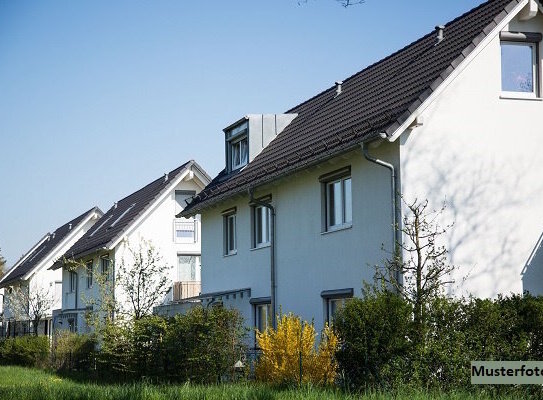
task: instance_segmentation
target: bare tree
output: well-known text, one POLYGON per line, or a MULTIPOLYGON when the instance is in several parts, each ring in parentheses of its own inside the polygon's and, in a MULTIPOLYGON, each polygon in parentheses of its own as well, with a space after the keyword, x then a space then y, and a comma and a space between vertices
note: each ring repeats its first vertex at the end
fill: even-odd
POLYGON ((442 293, 446 285, 453 283, 449 276, 456 268, 447 262, 447 251, 445 247, 439 245, 439 239, 452 225, 442 227, 437 223, 445 208, 444 204, 440 210, 428 210, 428 200, 420 201, 415 200, 409 203, 402 197, 407 212, 403 218, 401 230, 404 240, 400 243, 396 243, 396 251, 385 261, 384 266, 376 266, 377 277, 391 286, 409 303, 413 306, 414 322, 421 335, 429 303, 442 293))
POLYGON ((127 261, 124 257, 119 265, 117 281, 119 286, 127 297, 128 303, 128 309, 124 311, 134 319, 139 319, 146 315, 151 314, 153 307, 159 304, 159 303, 170 289, 168 274, 170 267, 162 261, 162 257, 150 242, 142 240, 136 249, 127 245, 129 257, 127 261))
POLYGON ((11 292, 7 298, 7 307, 14 316, 16 320, 28 320, 32 322, 34 333, 37 337, 39 324, 46 315, 54 303, 54 298, 47 287, 33 283, 30 287, 27 285, 13 287, 11 292))
POLYGON ((1 251, 0 254, 0 280, 4 275, 5 273, 6 259, 1 255, 1 251))

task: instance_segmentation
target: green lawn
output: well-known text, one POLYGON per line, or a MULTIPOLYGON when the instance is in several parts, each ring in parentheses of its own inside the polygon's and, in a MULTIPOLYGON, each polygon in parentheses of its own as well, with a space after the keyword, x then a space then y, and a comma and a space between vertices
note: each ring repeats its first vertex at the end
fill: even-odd
MULTIPOLYGON (((336 391, 311 388, 280 390, 253 383, 248 383, 216 386, 180 385, 154 385, 142 383, 130 384, 111 384, 79 383, 46 371, 17 367, 0 367, 0 399, 13 400, 66 400, 71 399, 106 400, 137 400, 196 399, 283 399, 287 400, 294 399, 333 399, 360 399, 367 400, 404 399, 423 400, 436 399, 441 400, 496 399, 496 396, 480 394, 474 395, 463 393, 436 394, 406 393, 401 394, 371 393, 355 396, 336 391)), ((503 399, 519 399, 518 396, 503 397, 503 399)))

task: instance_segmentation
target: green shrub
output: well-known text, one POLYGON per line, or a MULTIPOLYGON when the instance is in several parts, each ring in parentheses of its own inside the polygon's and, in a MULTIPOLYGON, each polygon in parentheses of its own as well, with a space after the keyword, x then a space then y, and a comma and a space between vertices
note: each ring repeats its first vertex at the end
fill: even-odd
POLYGON ((166 375, 169 379, 179 381, 191 381, 201 383, 215 383, 228 376, 232 376, 234 364, 244 356, 245 350, 243 344, 243 339, 246 333, 243 327, 243 320, 238 311, 217 306, 209 308, 197 307, 192 309, 184 315, 177 315, 169 321, 169 327, 164 344, 166 357, 164 361, 166 375))
POLYGON ((94 362, 96 341, 94 337, 89 335, 81 335, 64 330, 58 332, 55 336, 52 350, 51 367, 57 370, 89 370, 94 366, 94 362))
POLYGON ((411 347, 408 337, 411 327, 411 316, 412 310, 408 304, 397 295, 389 292, 371 292, 363 299, 352 299, 338 312, 334 321, 334 326, 340 339, 341 347, 337 354, 340 372, 347 385, 357 387, 393 384, 400 379, 406 366, 406 356, 409 352, 411 347))
POLYGON ((214 383, 232 373, 233 365, 245 354, 242 346, 244 334, 242 318, 237 311, 220 307, 203 308, 198 306, 184 314, 168 319, 157 316, 148 316, 123 325, 110 324, 105 327, 98 358, 99 370, 107 374, 113 372, 127 379, 146 377, 154 381, 190 381, 206 383, 214 383))
MULTIPOLYGON (((509 296, 499 296, 496 300, 471 298, 465 299, 437 298, 430 302, 423 328, 424 340, 415 340, 411 308, 401 299, 390 293, 372 293, 365 298, 351 301, 337 315, 335 325, 343 344, 337 356, 342 371, 347 382, 358 388, 379 386, 386 387, 402 385, 417 388, 432 388, 438 390, 475 390, 470 381, 470 362, 474 360, 543 360, 543 297, 513 295, 509 296)), ((505 387, 486 387, 494 393, 504 393, 505 387)))
POLYGON ((22 366, 42 368, 48 366, 49 354, 49 338, 46 336, 20 336, 22 337, 7 338, 0 342, 0 363, 6 365, 18 365, 22 366))

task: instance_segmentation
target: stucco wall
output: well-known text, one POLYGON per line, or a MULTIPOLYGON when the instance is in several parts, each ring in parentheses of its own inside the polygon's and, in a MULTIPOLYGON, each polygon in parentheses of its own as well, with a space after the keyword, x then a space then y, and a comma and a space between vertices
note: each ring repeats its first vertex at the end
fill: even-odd
MULTIPOLYGON (((360 295, 363 280, 373 280, 374 265, 381 262, 387 255, 380 249, 383 242, 389 249, 392 239, 390 173, 387 169, 370 163, 364 159, 360 149, 341 157, 335 158, 314 168, 293 175, 257 192, 255 197, 271 194, 277 214, 276 235, 277 309, 281 308, 283 312, 294 312, 309 321, 314 320, 319 330, 323 326, 324 312, 323 300, 320 295, 323 290, 353 288, 355 295, 360 295), (351 166, 352 182, 353 222, 351 228, 322 234, 321 207, 322 201, 320 176, 346 166, 351 166)), ((204 293, 245 288, 251 288, 251 297, 270 297, 270 248, 251 249, 251 232, 249 198, 247 194, 207 210, 202 215, 203 236, 202 249, 202 289, 204 293), (223 256, 223 210, 237 206, 237 255, 223 256)), ((397 143, 371 150, 372 154, 394 161, 397 154, 397 143)), ((251 326, 255 323, 250 310, 243 307, 242 311, 251 326)))
MULTIPOLYGON (((543 102, 537 100, 509 99, 501 98, 501 54, 499 37, 496 36, 423 114, 424 125, 401 137, 401 171, 402 190, 408 200, 429 198, 431 207, 437 208, 446 200, 447 207, 442 224, 454 222, 454 227, 449 230, 444 243, 450 252, 449 261, 459 267, 455 275, 456 282, 449 290, 458 295, 470 293, 480 297, 495 296, 499 293, 530 291, 543 294, 543 258, 539 244, 543 229, 543 205, 541 198, 543 191, 540 174, 543 169, 543 126, 540 119, 543 114, 543 102)), ((514 21, 503 30, 535 32, 543 32, 543 17, 540 13, 535 19, 525 22, 514 21)), ((540 76, 542 48, 539 44, 540 76)))

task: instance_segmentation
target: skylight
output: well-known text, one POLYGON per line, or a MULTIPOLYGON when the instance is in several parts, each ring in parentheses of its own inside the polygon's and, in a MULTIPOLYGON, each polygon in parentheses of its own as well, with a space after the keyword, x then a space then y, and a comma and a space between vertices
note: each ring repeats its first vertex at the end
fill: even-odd
POLYGON ((111 220, 111 215, 109 216, 100 224, 99 225, 89 236, 90 237, 91 237, 103 226, 107 223, 110 218, 111 220))
POLYGON ((113 228, 130 210, 134 207, 136 203, 134 203, 124 211, 109 227, 109 228, 113 228))

